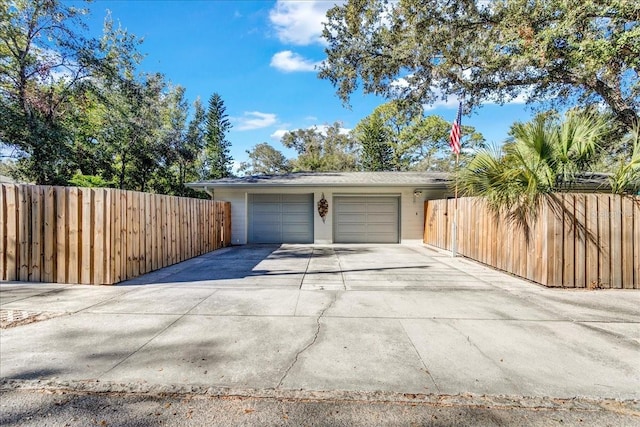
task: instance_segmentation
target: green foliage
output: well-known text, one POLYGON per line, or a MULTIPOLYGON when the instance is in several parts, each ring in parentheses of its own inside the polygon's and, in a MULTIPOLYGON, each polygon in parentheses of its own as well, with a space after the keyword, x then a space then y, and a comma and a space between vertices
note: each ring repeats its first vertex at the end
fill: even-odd
POLYGON ((289 173, 291 169, 289 162, 282 153, 264 141, 246 152, 249 154, 249 162, 243 162, 240 167, 240 171, 249 175, 277 175, 289 173))
POLYGON ((366 171, 384 171, 393 170, 393 150, 389 142, 388 130, 379 114, 373 114, 363 119, 356 127, 353 136, 355 141, 360 144, 361 148, 360 157, 360 167, 366 171))
POLYGON ((105 75, 112 72, 114 59, 103 48, 99 40, 85 38, 82 32, 84 11, 55 0, 23 0, 0 3, 0 95, 0 140, 17 151, 19 173, 28 181, 40 184, 64 184, 77 168, 69 161, 75 148, 73 142, 75 131, 73 120, 78 110, 77 100, 105 75))
POLYGON ((356 170, 356 156, 353 149, 353 143, 349 135, 343 132, 341 123, 337 122, 323 130, 317 128, 305 129, 300 129, 286 133, 282 138, 282 143, 285 147, 295 149, 299 156, 291 162, 293 171, 315 171, 319 172, 340 171, 351 171, 356 170))
POLYGON ((628 159, 622 159, 612 175, 610 181, 612 192, 619 194, 633 194, 640 195, 640 126, 636 126, 632 130, 626 137, 626 143, 632 147, 631 154, 628 159))
MULTIPOLYGON (((438 116, 424 116, 416 111, 407 111, 401 103, 394 101, 379 106, 356 126, 353 138, 360 145, 361 167, 365 170, 390 170, 453 171, 456 159, 451 153, 449 138, 451 123, 438 116)), ((484 146, 484 137, 471 126, 462 126, 462 144, 465 149, 460 157, 463 165, 468 161, 470 153, 484 146)))
POLYGON ((329 10, 323 34, 328 42, 327 59, 320 68, 320 77, 330 80, 345 103, 360 84, 365 92, 402 99, 411 105, 431 104, 447 96, 456 96, 465 100, 465 108, 472 109, 487 101, 506 102, 517 96, 526 96, 531 101, 542 101, 566 105, 604 103, 627 131, 637 122, 640 105, 640 2, 628 0, 548 0, 544 1, 512 0, 491 1, 407 0, 392 2, 385 0, 350 0, 329 10))
MULTIPOLYGON (((200 179, 203 169, 211 169, 212 160, 211 137, 208 151, 204 150, 205 135, 213 136, 215 132, 205 129, 205 112, 199 100, 195 102, 191 121, 187 123, 190 112, 183 87, 169 85, 164 77, 158 73, 140 74, 137 69, 142 57, 138 50, 141 41, 117 24, 107 14, 101 39, 93 39, 84 37, 86 11, 57 0, 20 0, 8 2, 0 0, 0 144, 13 152, 12 176, 23 181, 43 184, 95 186, 113 186, 126 189, 202 197, 202 193, 186 188, 184 183, 200 179)), ((229 128, 220 97, 216 106, 221 108, 222 135, 229 128)), ((222 154, 228 156, 228 142, 222 137, 222 154)))
POLYGON ((564 121, 559 122, 554 115, 543 114, 536 116, 531 122, 514 124, 511 130, 512 140, 500 150, 494 149, 481 150, 458 175, 457 180, 462 194, 483 197, 495 212, 505 212, 514 220, 521 224, 525 224, 528 218, 535 217, 541 198, 545 195, 554 192, 568 190, 576 180, 578 173, 587 169, 595 154, 598 141, 605 135, 609 128, 608 123, 600 116, 590 112, 572 110, 567 113, 564 121))
POLYGON ((104 188, 113 187, 113 182, 105 181, 101 176, 91 175, 84 175, 78 171, 69 181, 69 184, 75 186, 79 187, 98 188, 104 188))
POLYGON ((229 153, 230 142, 226 138, 226 133, 233 127, 228 119, 223 101, 219 94, 214 93, 209 100, 209 105, 205 119, 204 149, 203 172, 203 179, 218 179, 227 177, 231 175, 231 167, 232 159, 229 153))

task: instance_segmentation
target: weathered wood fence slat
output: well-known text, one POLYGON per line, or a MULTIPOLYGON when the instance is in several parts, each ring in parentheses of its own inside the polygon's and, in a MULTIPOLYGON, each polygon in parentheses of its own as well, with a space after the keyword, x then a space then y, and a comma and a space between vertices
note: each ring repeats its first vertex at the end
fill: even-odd
POLYGON ((229 202, 194 199, 111 189, 1 184, 0 189, 0 280, 94 284, 112 284, 230 245, 231 213, 229 202))
MULTIPOLYGON (((457 223, 457 252, 461 255, 550 287, 633 289, 640 289, 640 198, 606 194, 565 193, 548 196, 541 205, 535 221, 529 223, 528 234, 524 229, 503 215, 496 216, 487 207, 486 203, 480 198, 458 198, 457 223)), ((455 200, 442 200, 425 201, 425 220, 424 243, 451 251, 452 224, 455 208, 455 200)))

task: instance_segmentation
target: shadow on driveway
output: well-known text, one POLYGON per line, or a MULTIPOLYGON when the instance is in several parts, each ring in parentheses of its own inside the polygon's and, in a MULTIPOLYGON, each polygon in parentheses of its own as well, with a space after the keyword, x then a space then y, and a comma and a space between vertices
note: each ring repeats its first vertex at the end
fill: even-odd
POLYGON ((364 268, 342 268, 337 257, 344 258, 353 255, 363 255, 373 252, 371 247, 354 245, 346 247, 316 247, 312 245, 289 245, 251 245, 235 246, 211 252, 118 284, 118 286, 136 286, 150 284, 198 282, 225 280, 239 280, 249 278, 267 278, 300 279, 304 276, 328 274, 337 274, 345 272, 377 272, 408 270, 415 271, 430 268, 424 264, 417 264, 397 266, 380 266, 368 265, 364 268), (309 266, 312 260, 318 266, 309 266))
POLYGON ((290 259, 307 262, 312 252, 307 248, 293 248, 289 250, 280 250, 280 245, 249 245, 245 246, 234 246, 217 250, 146 274, 126 281, 120 282, 117 286, 134 286, 150 284, 187 282, 197 282, 215 280, 241 279, 257 273, 254 269, 261 263, 269 258, 290 259))

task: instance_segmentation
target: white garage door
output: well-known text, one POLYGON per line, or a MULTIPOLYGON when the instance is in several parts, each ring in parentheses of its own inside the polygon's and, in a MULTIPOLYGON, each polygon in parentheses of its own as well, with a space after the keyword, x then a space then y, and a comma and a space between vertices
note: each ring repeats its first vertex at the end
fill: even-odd
POLYGON ((399 197, 391 196, 335 196, 334 201, 335 206, 334 229, 334 243, 399 243, 399 197))
POLYGON ((313 243, 313 194, 250 194, 248 202, 248 243, 313 243))

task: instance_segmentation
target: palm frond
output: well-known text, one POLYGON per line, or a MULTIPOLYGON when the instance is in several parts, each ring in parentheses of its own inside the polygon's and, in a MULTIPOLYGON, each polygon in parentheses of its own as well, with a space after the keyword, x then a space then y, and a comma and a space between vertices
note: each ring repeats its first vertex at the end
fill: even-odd
POLYGON ((627 136, 627 142, 633 148, 628 162, 622 162, 610 179, 612 192, 618 194, 640 194, 640 125, 636 125, 627 136))

